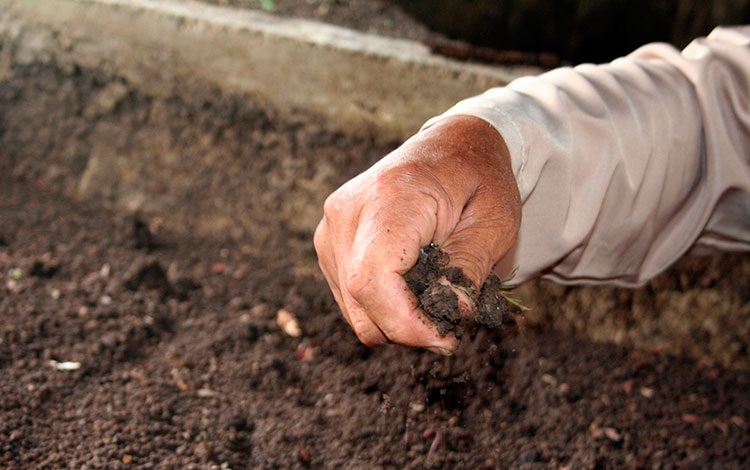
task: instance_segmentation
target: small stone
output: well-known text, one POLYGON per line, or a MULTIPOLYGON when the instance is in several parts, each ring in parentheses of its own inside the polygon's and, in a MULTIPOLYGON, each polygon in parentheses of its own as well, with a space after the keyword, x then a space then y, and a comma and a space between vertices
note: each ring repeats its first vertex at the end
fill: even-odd
POLYGON ((108 263, 104 263, 101 268, 100 271, 100 276, 105 278, 110 276, 111 272, 111 265, 108 263))
POLYGON ((556 385, 557 383, 557 379, 551 375, 549 374, 543 374, 541 377, 542 382, 543 382, 550 385, 556 385))
POLYGON ((619 442, 622 438, 621 434, 614 428, 610 427, 605 427, 607 428, 603 428, 603 432, 605 437, 606 437, 610 440, 615 442, 619 442))
POLYGON ((277 312, 277 325, 288 335, 292 337, 298 337, 302 335, 302 331, 294 314, 285 309, 279 309, 277 312))
POLYGON ((99 91, 94 101, 96 108, 97 109, 89 111, 89 113, 93 112, 97 115, 111 112, 125 97, 129 93, 129 89, 125 84, 118 82, 111 82, 99 91))
POLYGON ((234 310, 241 310, 248 307, 247 302, 243 297, 238 296, 231 299, 227 305, 229 309, 234 310))
POLYGON ((699 418, 695 415, 693 414, 686 413, 682 414, 682 420, 687 423, 692 424, 696 424, 699 422, 699 418))
POLYGON ((206 442, 201 442, 194 448, 193 454, 196 458, 201 459, 207 460, 212 456, 212 451, 206 442))
POLYGON ((426 406, 422 403, 416 402, 412 402, 408 405, 412 411, 416 413, 420 413, 424 411, 426 406))
POLYGON ((248 313, 253 317, 255 318, 259 318, 265 315, 270 312, 269 306, 265 304, 260 304, 253 306, 248 313))
POLYGON ((531 451, 521 454, 516 461, 520 464, 525 463, 529 463, 542 462, 542 456, 541 452, 537 451, 531 451))

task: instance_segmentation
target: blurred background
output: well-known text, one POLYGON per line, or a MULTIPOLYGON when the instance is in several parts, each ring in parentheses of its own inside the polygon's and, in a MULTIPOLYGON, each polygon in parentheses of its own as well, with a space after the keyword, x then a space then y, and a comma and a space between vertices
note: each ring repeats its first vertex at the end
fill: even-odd
POLYGON ((656 41, 670 42, 681 48, 694 38, 707 34, 717 25, 750 23, 750 2, 742 0, 505 0, 264 0, 210 0, 214 3, 264 9, 285 15, 313 17, 329 22, 374 32, 433 42, 437 33, 449 38, 502 51, 512 50, 536 53, 552 53, 563 61, 575 63, 608 61, 625 54, 646 43, 656 41), (432 35, 426 33, 425 26, 431 30, 432 35))
POLYGON ((611 60, 649 42, 664 41, 683 47, 695 37, 708 34, 715 25, 746 23, 750 20, 750 2, 743 0, 561 0, 554 1, 534 0, 484 0, 464 1, 442 0, 393 0, 408 12, 430 27, 452 37, 492 48, 554 53, 571 62, 598 62, 611 60))

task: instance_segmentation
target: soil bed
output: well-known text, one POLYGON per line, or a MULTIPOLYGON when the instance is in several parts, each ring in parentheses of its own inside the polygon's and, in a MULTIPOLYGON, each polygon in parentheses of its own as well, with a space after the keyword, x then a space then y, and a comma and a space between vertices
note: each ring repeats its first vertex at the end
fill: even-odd
POLYGON ((370 350, 360 345, 337 311, 307 244, 293 244, 268 251, 240 243, 220 243, 157 230, 158 224, 67 200, 46 192, 39 183, 2 178, 0 245, 0 468, 209 468, 328 468, 575 469, 748 468, 750 376, 663 354, 618 348, 546 333, 522 339, 508 331, 481 332, 451 358, 399 347, 370 350), (302 334, 297 338, 287 335, 275 322, 280 307, 296 315, 302 334), (143 244, 144 223, 149 228, 149 243, 143 244))
MULTIPOLYGON (((316 194, 347 179, 386 151, 365 139, 331 132, 323 122, 303 113, 296 122, 284 122, 259 102, 205 92, 185 94, 189 99, 145 97, 126 87, 122 100, 108 107, 93 107, 114 79, 85 70, 33 65, 0 82, 0 338, 0 469, 30 468, 443 469, 665 469, 747 469, 750 444, 750 373, 716 368, 711 362, 676 358, 659 351, 619 348, 543 331, 519 336, 513 326, 477 333, 451 358, 395 346, 372 350, 361 345, 342 318, 315 261, 310 231, 278 221, 281 213, 301 214, 316 194), (62 190, 117 207, 104 177, 119 171, 137 181, 154 171, 125 172, 140 161, 160 161, 172 177, 167 184, 155 176, 146 182, 171 195, 172 213, 149 218, 60 197, 62 190), (237 213, 252 219, 230 242, 196 236, 202 214, 227 210, 227 234, 238 222, 237 213), (185 165, 203 165, 199 182, 176 170, 185 165), (75 191, 77 179, 66 172, 92 176, 87 191, 75 191), (334 168, 317 179, 307 173, 326 161, 334 168), (216 201, 248 200, 248 204, 232 212, 216 201), (298 207, 288 195, 301 189, 298 207), (308 177, 310 189, 296 184, 308 177)), ((740 262, 731 289, 747 305, 740 262)))

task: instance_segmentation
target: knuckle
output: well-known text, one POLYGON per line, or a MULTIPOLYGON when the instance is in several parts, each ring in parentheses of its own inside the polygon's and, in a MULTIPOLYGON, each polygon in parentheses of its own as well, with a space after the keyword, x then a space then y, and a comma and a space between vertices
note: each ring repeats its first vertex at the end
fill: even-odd
POLYGON ((380 175, 375 181, 376 191, 379 194, 384 192, 389 193, 399 194, 404 191, 408 191, 418 193, 429 193, 435 188, 440 186, 438 179, 427 169, 418 165, 412 164, 406 164, 380 175))
POLYGON ((324 217, 330 220, 335 220, 344 210, 344 198, 341 194, 340 189, 327 197, 324 203, 323 209, 324 217))

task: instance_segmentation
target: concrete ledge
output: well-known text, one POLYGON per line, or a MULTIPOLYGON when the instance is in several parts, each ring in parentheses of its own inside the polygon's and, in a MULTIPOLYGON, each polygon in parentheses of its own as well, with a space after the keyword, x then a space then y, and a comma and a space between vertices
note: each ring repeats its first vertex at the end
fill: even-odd
POLYGON ((285 114, 303 108, 318 113, 350 132, 363 126, 373 127, 389 138, 404 138, 412 134, 428 118, 445 110, 459 100, 495 86, 506 84, 515 77, 537 71, 529 68, 499 68, 464 64, 431 55, 426 47, 415 42, 385 38, 306 20, 280 18, 261 12, 220 7, 189 0, 0 0, 0 35, 18 63, 54 59, 61 63, 71 63, 121 76, 142 92, 159 96, 176 94, 185 80, 200 80, 227 93, 259 95, 285 114))

